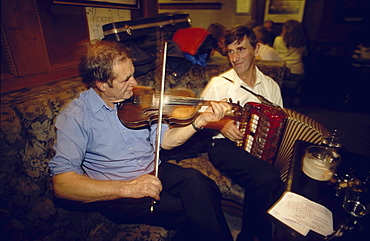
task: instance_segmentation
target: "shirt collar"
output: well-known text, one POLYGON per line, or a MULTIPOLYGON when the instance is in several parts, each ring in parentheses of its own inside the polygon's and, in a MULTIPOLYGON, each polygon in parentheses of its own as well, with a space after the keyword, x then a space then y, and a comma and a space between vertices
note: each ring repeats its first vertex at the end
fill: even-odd
POLYGON ((88 93, 87 98, 91 106, 93 112, 95 113, 102 109, 103 108, 112 112, 113 111, 115 111, 116 107, 113 109, 107 106, 100 96, 99 96, 93 88, 90 88, 88 91, 88 93))
MULTIPOLYGON (((239 77, 234 69, 230 69, 232 70, 226 72, 221 76, 223 77, 229 81, 233 83, 234 83, 236 89, 240 88, 242 85, 250 89, 251 89, 251 87, 244 83, 239 77)), ((261 79, 259 76, 261 73, 257 67, 258 66, 255 66, 256 76, 256 80, 255 87, 260 84, 261 84, 261 79)))

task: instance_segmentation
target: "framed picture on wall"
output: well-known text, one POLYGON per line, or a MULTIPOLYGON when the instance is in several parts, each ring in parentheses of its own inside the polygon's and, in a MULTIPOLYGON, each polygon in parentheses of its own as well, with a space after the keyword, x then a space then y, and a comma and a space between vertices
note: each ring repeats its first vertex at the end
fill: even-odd
POLYGON ((288 20, 296 20, 300 22, 302 22, 305 6, 305 0, 266 0, 266 4, 264 17, 264 21, 267 20, 271 20, 277 23, 283 23, 287 21, 288 20))
POLYGON ((236 0, 236 9, 235 13, 238 14, 243 15, 247 15, 251 14, 251 12, 252 0, 236 0))
POLYGON ((53 2, 57 4, 61 4, 76 5, 80 6, 97 7, 115 8, 132 9, 140 9, 139 0, 87 0, 89 1, 83 0, 54 0, 53 2))

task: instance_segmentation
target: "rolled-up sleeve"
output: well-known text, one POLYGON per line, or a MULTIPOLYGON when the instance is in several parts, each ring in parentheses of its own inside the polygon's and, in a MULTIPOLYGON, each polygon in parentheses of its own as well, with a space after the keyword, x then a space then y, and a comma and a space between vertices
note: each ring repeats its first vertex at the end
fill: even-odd
POLYGON ((88 138, 87 134, 82 127, 83 127, 83 118, 82 111, 78 107, 74 107, 74 109, 70 112, 68 112, 68 115, 74 115, 72 116, 67 116, 67 114, 62 112, 58 117, 55 126, 57 129, 57 140, 54 146, 54 149, 56 153, 49 163, 50 170, 52 175, 73 171, 79 174, 85 173, 81 167, 82 161, 85 157, 86 149, 88 138))

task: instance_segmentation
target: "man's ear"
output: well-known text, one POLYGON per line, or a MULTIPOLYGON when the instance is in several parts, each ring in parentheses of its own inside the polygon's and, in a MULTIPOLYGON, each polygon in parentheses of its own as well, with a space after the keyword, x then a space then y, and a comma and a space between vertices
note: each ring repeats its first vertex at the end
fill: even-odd
POLYGON ((101 92, 105 92, 107 87, 108 83, 99 81, 96 81, 96 86, 101 92))
POLYGON ((260 47, 261 44, 259 43, 257 43, 254 54, 254 57, 257 57, 259 53, 260 47))

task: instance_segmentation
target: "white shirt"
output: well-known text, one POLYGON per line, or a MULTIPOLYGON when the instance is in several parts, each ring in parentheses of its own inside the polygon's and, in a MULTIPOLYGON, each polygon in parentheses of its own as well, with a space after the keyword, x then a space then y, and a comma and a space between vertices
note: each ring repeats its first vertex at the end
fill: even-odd
POLYGON ((274 42, 273 47, 279 54, 282 59, 286 61, 287 65, 287 66, 293 74, 303 74, 304 72, 304 65, 302 61, 302 57, 306 52, 306 48, 304 47, 296 48, 292 47, 288 49, 286 47, 282 36, 279 36, 275 38, 274 42))
MULTIPOLYGON (((261 95, 271 102, 283 108, 283 103, 280 88, 278 84, 270 77, 265 75, 255 66, 256 74, 256 82, 254 88, 250 87, 241 80, 233 68, 223 73, 218 76, 212 78, 206 86, 200 96, 205 100, 213 100, 218 101, 225 98, 231 98, 233 103, 237 103, 238 100, 243 107, 247 102, 254 102, 261 103, 259 99, 252 94, 241 87, 241 85, 251 90, 255 93, 261 95)), ((220 134, 214 138, 222 138, 224 137, 220 134)))
POLYGON ((256 57, 258 59, 266 60, 270 60, 275 61, 282 60, 282 59, 279 55, 279 54, 275 49, 270 46, 265 44, 259 43, 260 46, 258 54, 256 57))

